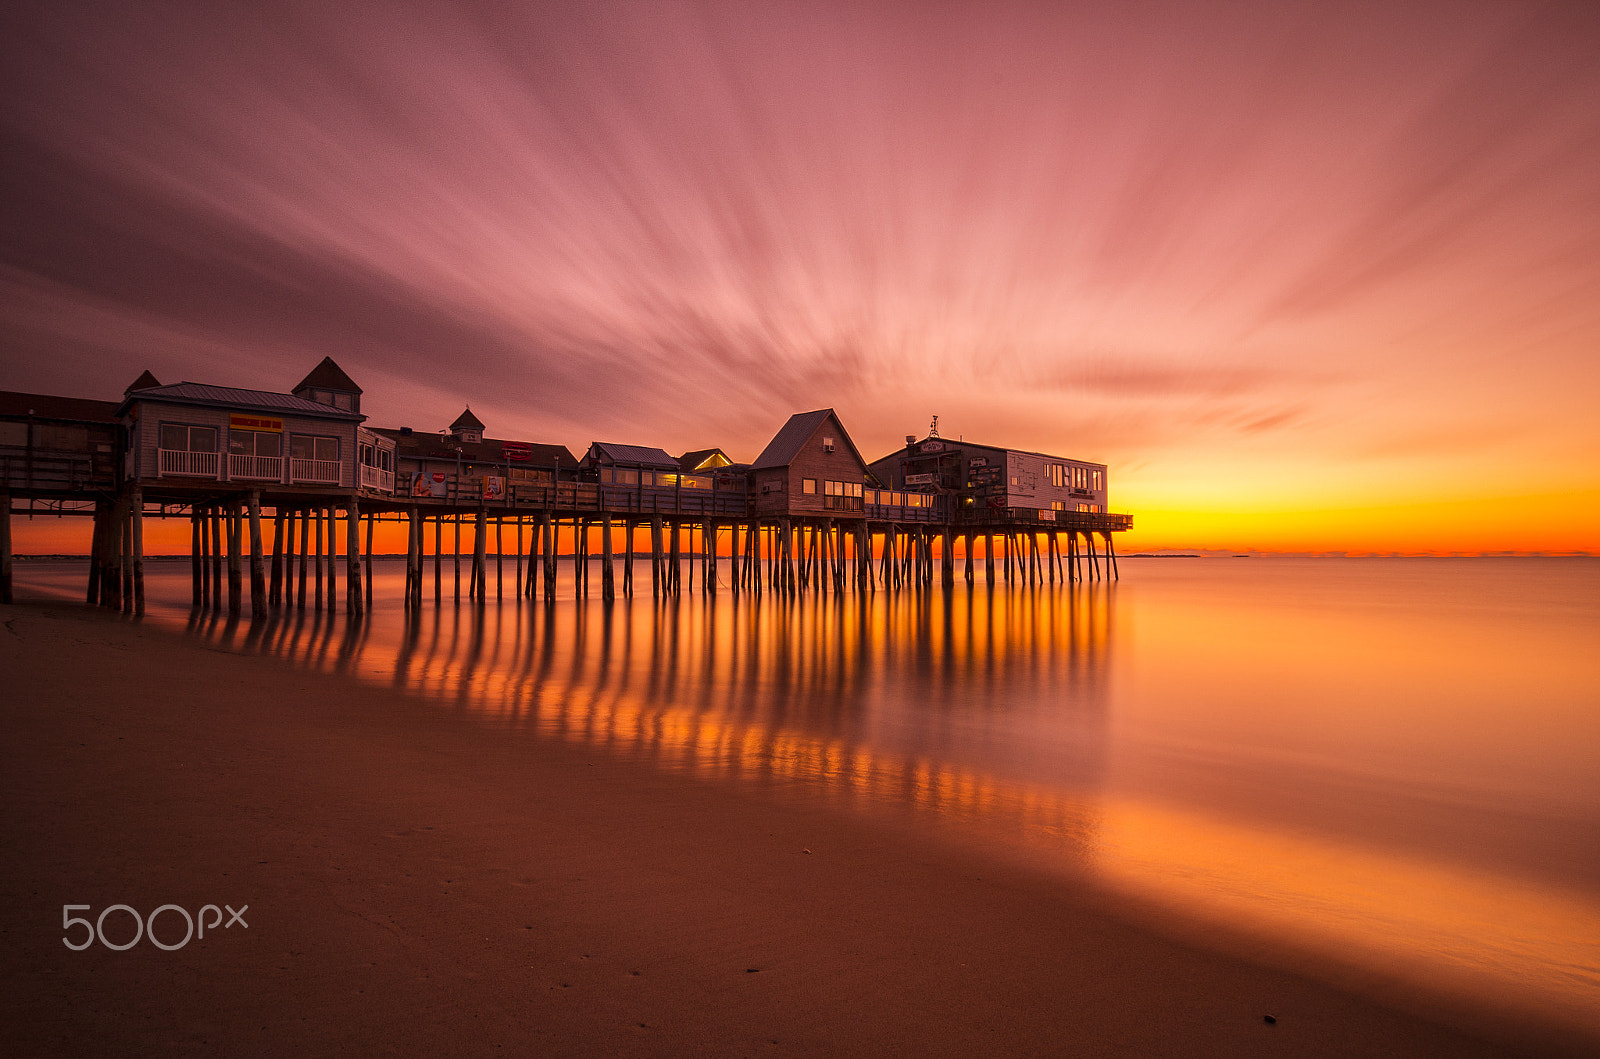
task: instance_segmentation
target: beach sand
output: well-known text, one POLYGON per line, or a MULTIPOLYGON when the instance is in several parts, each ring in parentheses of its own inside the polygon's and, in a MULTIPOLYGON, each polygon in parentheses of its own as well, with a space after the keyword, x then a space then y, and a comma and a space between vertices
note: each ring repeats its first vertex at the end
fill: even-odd
MULTIPOLYGON (((8 1054, 208 1052, 235 1054, 483 1054, 1400 1055, 1579 1054, 1585 1042, 1461 1005, 1384 994, 1379 983, 1145 925, 1138 909, 1047 874, 792 799, 664 772, 577 746, 506 731, 375 686, 222 650, 86 608, 44 604, 0 607, 0 679, 3 683, 5 1030, 8 1054), (168 952, 143 941, 124 952, 65 947, 62 905, 88 904, 90 917, 119 902, 147 914, 161 904, 249 906, 244 921, 168 952)), ((114 941, 130 937, 133 922, 119 911, 105 921, 114 941)), ((170 945, 183 935, 182 917, 165 913, 159 931, 170 945)))

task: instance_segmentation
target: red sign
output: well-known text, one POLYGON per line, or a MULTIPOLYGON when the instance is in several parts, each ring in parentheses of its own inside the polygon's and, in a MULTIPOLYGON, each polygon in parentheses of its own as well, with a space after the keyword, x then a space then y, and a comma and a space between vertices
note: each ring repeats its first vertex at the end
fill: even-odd
POLYGON ((502 448, 502 458, 509 461, 526 461, 531 459, 531 444, 526 443, 504 442, 502 448))

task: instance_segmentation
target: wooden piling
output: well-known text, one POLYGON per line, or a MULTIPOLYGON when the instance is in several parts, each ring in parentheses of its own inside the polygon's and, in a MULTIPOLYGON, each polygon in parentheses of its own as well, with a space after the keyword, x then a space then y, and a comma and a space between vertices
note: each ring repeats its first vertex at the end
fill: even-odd
POLYGON ((633 592, 634 547, 637 523, 634 519, 624 518, 623 522, 625 533, 624 556, 623 590, 625 597, 632 598, 633 592))
POLYGON ((121 610, 121 587, 119 554, 121 540, 116 500, 105 503, 104 526, 100 564, 101 571, 99 605, 106 608, 121 610))
POLYGON ((573 590, 584 598, 589 594, 589 519, 580 517, 573 520, 573 590))
POLYGON ((267 615, 266 575, 260 517, 260 491, 249 492, 247 504, 250 551, 250 592, 252 619, 261 619, 267 615))
POLYGON ((496 516, 495 525, 496 592, 495 597, 498 603, 503 597, 503 532, 504 520, 503 516, 496 516))
MULTIPOLYGON (((367 608, 370 612, 372 605, 374 575, 373 561, 374 513, 370 511, 366 515, 365 566, 364 597, 367 608)), ((438 589, 436 577, 436 600, 438 589)))
POLYGON ((282 508, 275 506, 273 528, 273 542, 270 565, 267 601, 270 606, 277 606, 281 603, 283 572, 283 544, 284 516, 282 508))
POLYGON ((714 596, 717 591, 718 571, 715 522, 709 517, 704 520, 702 531, 703 558, 702 567, 706 592, 714 596))
POLYGON ((603 516, 601 529, 602 533, 602 552, 601 561, 602 599, 608 603, 615 599, 614 569, 612 538, 612 517, 608 513, 603 516))
POLYGON ((305 608, 307 582, 307 563, 309 556, 310 513, 308 509, 301 509, 297 512, 299 525, 299 536, 296 608, 301 610, 305 608))
POLYGON ((11 519, 11 497, 9 491, 0 491, 0 604, 10 604, 14 601, 13 588, 13 565, 11 519))
POLYGON ((559 520, 547 515, 546 528, 546 599, 553 601, 557 590, 558 581, 559 520))
MULTIPOLYGON (((200 525, 198 511, 191 506, 191 571, 192 607, 201 607, 203 585, 202 570, 200 525)), ((94 573, 93 561, 91 563, 91 580, 94 573)), ((96 535, 98 535, 98 525, 96 525, 96 535)))
POLYGON ((362 587, 359 502, 357 496, 351 495, 346 506, 346 608, 349 615, 361 616, 364 602, 362 587))
POLYGON ((323 546, 324 522, 320 508, 309 508, 306 513, 308 518, 315 523, 314 534, 314 551, 312 556, 314 569, 314 610, 321 612, 324 596, 323 579, 324 575, 323 546))
POLYGON ((486 508, 480 503, 475 514, 474 533, 475 538, 474 545, 469 595, 477 600, 480 604, 486 602, 487 514, 486 508))
POLYGON ((131 505, 128 497, 125 495, 118 500, 119 536, 120 545, 119 554, 118 577, 120 589, 119 598, 119 609, 124 613, 131 613, 133 608, 131 517, 131 505))
POLYGON ((337 559, 338 549, 337 522, 337 508, 330 503, 324 509, 327 526, 328 547, 327 560, 327 608, 331 614, 339 597, 337 581, 337 559))
POLYGON ((662 566, 663 530, 662 521, 660 515, 653 515, 651 521, 651 549, 652 565, 651 569, 652 589, 653 596, 659 598, 663 593, 662 575, 664 571, 662 566))

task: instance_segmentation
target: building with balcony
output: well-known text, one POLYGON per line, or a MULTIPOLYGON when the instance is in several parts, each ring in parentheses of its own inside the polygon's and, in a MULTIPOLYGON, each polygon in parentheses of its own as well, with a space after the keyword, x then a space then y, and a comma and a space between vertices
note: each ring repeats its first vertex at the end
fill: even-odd
POLYGON ((891 490, 920 490, 933 492, 948 500, 954 519, 972 521, 1001 518, 1028 521, 1082 521, 1064 518, 1062 513, 1099 514, 1107 511, 1107 465, 1077 459, 930 436, 920 441, 908 434, 905 447, 873 462, 869 468, 876 479, 891 490))
POLYGON ((116 402, 16 392, 0 392, 0 491, 14 491, 27 496, 78 499, 91 492, 108 493, 118 487, 118 459, 122 429, 116 417, 116 402))
POLYGON ((788 516, 832 516, 861 518, 864 513, 864 496, 868 475, 867 465, 833 409, 829 408, 792 415, 749 468, 750 510, 755 517, 788 516))
POLYGON ((327 357, 291 394, 190 382, 162 385, 147 371, 128 389, 115 414, 127 425, 126 475, 133 482, 176 490, 216 490, 218 483, 279 493, 286 489, 347 493, 363 491, 385 495, 394 491, 394 443, 361 425, 365 418, 359 411, 361 390, 327 357))
POLYGON ((575 480, 580 463, 565 446, 485 437, 485 425, 467 407, 445 431, 419 431, 409 427, 373 429, 373 433, 395 447, 397 494, 459 501, 500 500, 541 503, 553 498, 552 489, 558 482, 575 480))

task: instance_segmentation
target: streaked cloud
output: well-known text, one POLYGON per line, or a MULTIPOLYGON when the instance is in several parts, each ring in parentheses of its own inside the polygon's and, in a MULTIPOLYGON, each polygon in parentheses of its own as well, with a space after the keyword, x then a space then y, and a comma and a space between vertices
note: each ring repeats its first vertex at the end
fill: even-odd
POLYGON ((1462 478, 1461 456, 1403 439, 1462 435, 1476 462, 1496 457, 1470 438, 1508 437, 1507 470, 1539 452, 1553 491, 1593 482, 1600 453, 1594 349, 1600 348, 1600 67, 1600 9, 1592 5, 1163 3, 1058 5, 430 3, 338 6, 293 1, 11 4, 0 43, 0 143, 6 184, 0 232, 0 331, 8 388, 115 394, 137 372, 281 387, 329 353, 365 385, 378 420, 444 424, 468 401, 504 432, 580 445, 597 436, 753 454, 790 411, 834 404, 865 448, 891 446, 937 411, 967 435, 1138 466, 1128 487, 1201 472, 1237 481, 1242 464, 1298 460, 1312 477, 1326 461, 1409 446, 1408 472, 1381 487, 1427 491, 1462 478))

